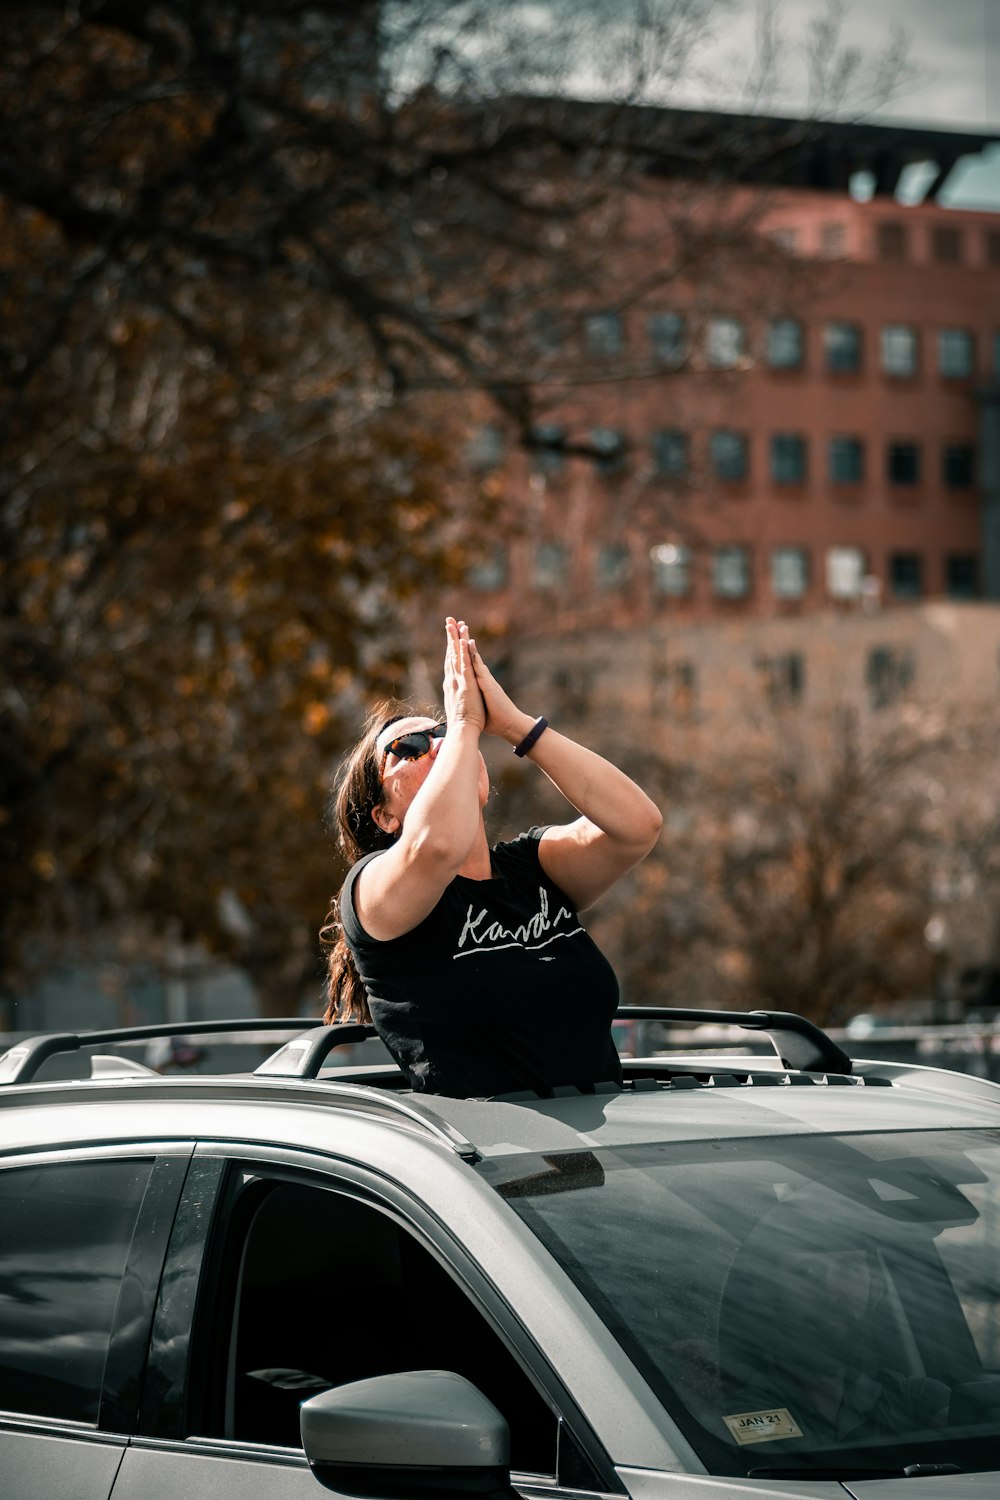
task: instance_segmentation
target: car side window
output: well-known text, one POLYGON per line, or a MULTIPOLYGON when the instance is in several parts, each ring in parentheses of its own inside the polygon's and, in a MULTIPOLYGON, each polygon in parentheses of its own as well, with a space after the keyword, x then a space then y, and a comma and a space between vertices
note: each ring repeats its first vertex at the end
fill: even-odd
POLYGON ((223 1325, 212 1339, 216 1362, 208 1405, 210 1436, 299 1447, 298 1404, 319 1390, 380 1374, 417 1369, 447 1369, 467 1377, 503 1412, 511 1428, 513 1469, 529 1473, 556 1474, 558 1425, 556 1415, 472 1301, 434 1256, 394 1218, 369 1204, 336 1191, 278 1180, 259 1180, 246 1188, 230 1222, 243 1226, 226 1247, 222 1285, 229 1288, 223 1325))
POLYGON ((0 1410, 89 1423, 97 1422, 103 1377, 120 1290, 133 1233, 152 1168, 150 1160, 65 1162, 0 1170, 0 1410))

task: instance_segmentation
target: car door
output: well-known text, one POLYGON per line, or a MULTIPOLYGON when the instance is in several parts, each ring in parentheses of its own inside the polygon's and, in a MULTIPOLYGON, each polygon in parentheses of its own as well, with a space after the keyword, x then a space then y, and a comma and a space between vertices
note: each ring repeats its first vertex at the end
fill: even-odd
POLYGON ((0 1471, 3 1493, 24 1500, 107 1500, 137 1416, 139 1386, 163 1256, 191 1147, 117 1148, 11 1156, 0 1162, 0 1471))
POLYGON ((369 1376, 417 1368, 451 1369, 473 1381, 506 1415, 512 1433, 512 1467, 524 1491, 602 1492, 606 1486, 506 1330, 499 1330, 457 1266, 418 1222, 418 1206, 366 1173, 296 1151, 215 1147, 198 1155, 191 1169, 173 1235, 154 1327, 139 1434, 124 1457, 112 1500, 191 1500, 210 1493, 213 1500, 297 1500, 324 1492, 306 1464, 298 1434, 298 1404, 320 1390, 369 1376))

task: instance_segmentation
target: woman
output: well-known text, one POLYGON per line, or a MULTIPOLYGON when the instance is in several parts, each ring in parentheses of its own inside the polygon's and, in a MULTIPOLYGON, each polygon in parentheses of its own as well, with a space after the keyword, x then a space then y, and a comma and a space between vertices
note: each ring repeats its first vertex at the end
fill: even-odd
POLYGON ((653 847, 663 821, 655 805, 630 779, 604 759, 519 710, 483 663, 465 623, 447 617, 443 725, 425 714, 376 712, 339 776, 334 805, 342 848, 352 864, 325 935, 332 934, 326 1020, 370 1020, 416 1090, 462 1097, 478 1097, 622 1079, 609 1031, 619 994, 613 970, 577 918, 653 847), (581 816, 568 824, 531 830, 513 841, 489 847, 483 817, 490 782, 478 744, 483 733, 500 736, 544 771, 581 816))

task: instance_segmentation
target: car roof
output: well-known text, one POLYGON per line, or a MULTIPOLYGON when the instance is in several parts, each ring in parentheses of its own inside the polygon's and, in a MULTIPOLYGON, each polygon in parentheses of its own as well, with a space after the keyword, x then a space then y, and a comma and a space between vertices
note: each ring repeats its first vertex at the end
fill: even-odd
POLYGON ((480 1156, 492 1157, 521 1152, 541 1153, 585 1149, 607 1149, 664 1142, 812 1134, 1000 1127, 1000 1086, 978 1098, 910 1087, 833 1087, 819 1082, 812 1087, 783 1086, 762 1088, 757 1081, 720 1086, 715 1080, 695 1089, 666 1084, 651 1089, 628 1087, 621 1092, 518 1101, 461 1100, 428 1095, 423 1101, 426 1108, 476 1144, 480 1156))
POLYGON ((231 1116, 234 1136, 239 1137, 239 1105, 326 1106, 342 1123, 348 1115, 405 1130, 469 1160, 521 1152, 547 1153, 674 1141, 855 1132, 996 1127, 1000 1122, 1000 1086, 970 1075, 905 1064, 852 1060, 818 1028, 803 1018, 780 1012, 714 1012, 638 1007, 621 1009, 618 1016, 674 1022, 705 1018, 766 1032, 777 1050, 775 1056, 680 1054, 623 1060, 624 1088, 602 1083, 591 1091, 557 1087, 549 1097, 518 1093, 484 1100, 411 1093, 395 1064, 321 1071, 334 1047, 373 1035, 371 1028, 355 1025, 302 1028, 302 1021, 205 1022, 28 1038, 0 1057, 0 1106, 24 1105, 40 1125, 37 1107, 51 1104, 61 1111, 62 1129, 74 1133, 64 1116, 79 1103, 112 1104, 120 1115, 126 1101, 152 1105, 209 1104, 216 1123, 231 1116), (92 1079, 44 1083, 31 1081, 42 1064, 60 1053, 140 1042, 152 1036, 240 1032, 253 1036, 256 1027, 264 1037, 282 1029, 295 1033, 252 1074, 162 1076, 126 1056, 102 1054, 91 1057, 92 1079))

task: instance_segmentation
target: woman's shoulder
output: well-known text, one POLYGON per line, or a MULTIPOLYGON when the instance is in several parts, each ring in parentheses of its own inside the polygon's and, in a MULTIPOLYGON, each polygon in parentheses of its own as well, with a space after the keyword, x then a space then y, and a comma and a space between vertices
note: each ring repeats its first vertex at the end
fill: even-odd
POLYGON ((365 855, 350 868, 343 882, 338 898, 339 918, 348 942, 353 948, 373 941, 363 927, 357 915, 354 900, 354 890, 357 879, 363 869, 384 851, 376 850, 365 855))

